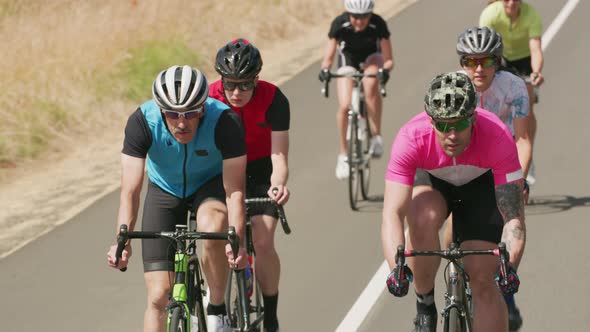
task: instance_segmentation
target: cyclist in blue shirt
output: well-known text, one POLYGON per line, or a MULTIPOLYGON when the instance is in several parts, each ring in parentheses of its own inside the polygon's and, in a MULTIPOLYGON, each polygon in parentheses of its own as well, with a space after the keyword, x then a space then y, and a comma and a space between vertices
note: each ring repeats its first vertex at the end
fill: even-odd
MULTIPOLYGON (((239 236, 243 239, 245 220, 244 197, 246 154, 243 128, 239 119, 232 110, 222 103, 209 97, 207 79, 199 70, 186 66, 173 66, 159 73, 153 84, 152 90, 153 98, 140 106, 128 119, 122 153, 122 165, 121 190, 117 229, 123 224, 128 225, 129 230, 134 230, 138 214, 139 201, 144 175, 144 169, 147 164, 148 188, 144 204, 142 231, 173 231, 176 224, 185 224, 188 209, 195 209, 198 222, 198 231, 219 232, 227 231, 228 224, 234 226, 239 236)), ((142 241, 144 276, 147 289, 147 306, 144 317, 144 330, 155 331, 165 331, 165 308, 168 303, 174 267, 174 246, 167 240, 150 240, 142 241)), ((207 310, 209 331, 230 331, 224 303, 224 294, 227 275, 227 260, 233 269, 244 269, 247 264, 246 251, 241 245, 235 261, 228 244, 221 241, 203 241, 202 265, 210 290, 209 304, 207 310)), ((118 266, 114 265, 116 245, 111 246, 108 256, 108 263, 111 267, 120 268, 126 267, 132 254, 131 243, 126 246, 118 266)))

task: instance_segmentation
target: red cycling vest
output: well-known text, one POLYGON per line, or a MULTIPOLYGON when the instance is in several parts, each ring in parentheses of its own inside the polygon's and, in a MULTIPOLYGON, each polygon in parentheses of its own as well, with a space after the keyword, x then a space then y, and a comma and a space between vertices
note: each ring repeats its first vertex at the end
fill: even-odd
POLYGON ((277 87, 269 82, 259 80, 251 100, 243 107, 239 108, 231 106, 225 97, 221 80, 219 80, 210 84, 209 95, 214 98, 230 106, 230 108, 238 114, 242 120, 244 127, 247 152, 247 160, 248 162, 262 158, 271 156, 271 133, 272 129, 271 124, 267 122, 266 117, 267 112, 273 101, 277 87))

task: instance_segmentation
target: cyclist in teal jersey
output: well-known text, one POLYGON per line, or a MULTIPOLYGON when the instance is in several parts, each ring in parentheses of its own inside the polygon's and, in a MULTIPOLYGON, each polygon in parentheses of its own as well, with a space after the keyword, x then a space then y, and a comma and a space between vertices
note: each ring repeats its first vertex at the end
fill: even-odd
MULTIPOLYGON (((131 232, 135 227, 145 168, 147 164, 148 188, 144 204, 142 231, 173 231, 176 224, 186 224, 188 209, 195 209, 198 222, 198 230, 206 232, 227 232, 228 224, 233 226, 242 240, 245 226, 244 192, 246 161, 246 152, 243 129, 239 118, 223 103, 208 97, 208 84, 206 78, 199 70, 186 66, 173 66, 159 73, 152 86, 153 99, 143 104, 130 116, 126 126, 122 155, 122 168, 120 204, 116 231, 125 223, 131 232)), ((144 275, 147 291, 147 306, 144 317, 144 331, 166 331, 166 313, 174 271, 174 246, 169 240, 143 240, 142 245, 144 275)), ((230 332, 229 321, 225 312, 224 295, 229 263, 231 269, 244 269, 247 264, 246 250, 241 244, 238 255, 234 260, 231 248, 222 241, 203 241, 202 265, 210 290, 207 320, 209 331, 230 332)), ((126 267, 132 255, 131 243, 127 243, 120 262, 115 266, 116 245, 111 246, 107 256, 109 266, 120 269, 126 267)))
MULTIPOLYGON (((542 35, 542 22, 539 14, 531 5, 520 0, 503 0, 491 3, 484 9, 480 16, 479 25, 491 28, 501 34, 504 45, 503 54, 506 66, 525 79, 529 96, 530 111, 529 135, 533 143, 536 135, 537 123, 533 106, 535 102, 535 89, 542 85, 544 78, 542 72, 544 61, 541 39, 542 35)), ((532 185, 535 181, 533 174, 534 170, 532 167, 527 179, 532 185)))

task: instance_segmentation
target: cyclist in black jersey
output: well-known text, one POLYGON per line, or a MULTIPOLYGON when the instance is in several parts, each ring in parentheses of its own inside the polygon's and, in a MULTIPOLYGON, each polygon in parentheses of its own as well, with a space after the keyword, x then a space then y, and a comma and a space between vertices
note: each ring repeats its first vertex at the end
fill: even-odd
MULTIPOLYGON (((319 77, 320 81, 330 80, 329 70, 332 65, 334 57, 338 51, 338 74, 357 71, 363 71, 367 74, 377 74, 382 83, 386 83, 389 78, 389 73, 393 68, 394 64, 389 30, 383 18, 373 12, 374 0, 345 0, 344 4, 346 11, 333 20, 328 36, 329 40, 321 66, 319 77)), ((381 128, 382 100, 379 90, 379 82, 374 78, 364 78, 363 83, 372 134, 370 150, 372 157, 379 158, 383 153, 383 145, 380 132, 381 128)), ((339 105, 337 116, 337 124, 340 136, 340 149, 336 169, 336 178, 341 179, 348 177, 348 167, 346 163, 346 146, 347 114, 353 86, 352 80, 345 78, 339 78, 337 86, 339 105)))
MULTIPOLYGON (((260 80, 258 75, 262 66, 262 60, 259 50, 245 39, 236 39, 221 47, 217 54, 215 66, 217 72, 221 75, 221 79, 210 84, 210 96, 228 104, 241 119, 246 133, 247 163, 246 198, 269 196, 282 205, 287 203, 290 193, 287 184, 289 171, 288 164, 290 109, 288 100, 279 88, 270 82, 260 80)), ((270 206, 250 211, 252 218, 253 239, 256 255, 256 277, 261 287, 264 303, 264 331, 279 331, 277 312, 280 271, 280 260, 275 248, 274 239, 277 222, 276 210, 270 206)))
MULTIPOLYGON (((243 128, 238 117, 226 105, 208 96, 208 86, 206 78, 199 70, 186 66, 172 66, 158 75, 152 86, 153 98, 140 106, 128 119, 122 153, 122 168, 120 204, 116 231, 125 223, 130 231, 135 228, 145 167, 149 179, 143 214, 142 231, 173 231, 176 224, 186 224, 188 208, 195 209, 198 222, 198 231, 219 232, 227 231, 228 224, 234 226, 240 238, 244 239, 244 192, 246 157, 243 128)), ((165 331, 166 316, 165 308, 168 303, 174 268, 174 245, 167 240, 150 240, 142 241, 144 276, 147 289, 147 306, 144 317, 144 331, 165 331)), ((231 249, 222 241, 209 240, 203 242, 202 266, 210 289, 209 304, 207 310, 209 331, 230 331, 229 321, 225 313, 224 296, 228 260, 232 269, 244 269, 247 264, 246 250, 241 246, 235 261, 231 249)), ((123 252, 122 258, 115 267, 115 253, 117 245, 112 245, 107 255, 108 263, 113 268, 126 268, 132 253, 130 242, 123 252)))

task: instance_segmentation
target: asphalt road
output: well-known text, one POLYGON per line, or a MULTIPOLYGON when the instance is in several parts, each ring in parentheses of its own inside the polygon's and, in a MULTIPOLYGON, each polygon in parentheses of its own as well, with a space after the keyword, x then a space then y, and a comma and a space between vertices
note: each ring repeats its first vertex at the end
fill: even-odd
MULTIPOLYGON (((586 91, 583 87, 589 72, 584 55, 590 52, 590 46, 583 34, 590 30, 587 15, 590 11, 590 3, 582 0, 547 48, 544 74, 546 78, 536 110, 539 124, 534 157, 538 182, 532 190, 532 205, 527 207, 528 244, 519 273, 522 281, 521 292, 516 296, 525 320, 522 331, 586 331, 590 310, 586 302, 589 294, 590 251, 586 250, 583 237, 590 229, 588 222, 590 195, 584 173, 590 165, 585 146, 590 139, 590 132, 584 127, 589 117, 583 105, 586 91)), ((332 98, 324 99, 320 94, 321 85, 316 78, 319 67, 318 62, 283 85, 282 89, 291 101, 292 117, 290 162, 292 198, 286 209, 293 232, 289 237, 277 231, 278 248, 282 261, 282 272, 279 315, 283 331, 334 331, 383 261, 380 239, 381 203, 377 201, 363 203, 359 212, 353 212, 348 208, 346 183, 335 180, 334 171, 338 146, 335 125, 335 85, 332 83, 332 98)), ((141 331, 145 297, 139 245, 133 249, 135 254, 128 272, 122 273, 106 267, 106 250, 113 240, 119 192, 115 192, 100 200, 67 223, 0 261, 0 331, 141 331)), ((454 50, 456 35, 468 26, 475 25, 485 1, 461 0, 422 0, 389 21, 396 63, 384 105, 383 137, 389 146, 399 127, 419 111, 428 82, 436 73, 458 69, 458 60, 454 50)), ((398 300, 383 292, 360 328, 361 331, 408 331, 415 313, 413 295, 398 300)), ((545 30, 566 1, 537 0, 534 4, 542 16, 545 30)), ((383 177, 388 156, 373 163, 372 193, 377 197, 383 193, 383 177)))

